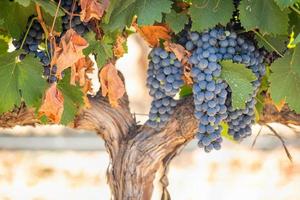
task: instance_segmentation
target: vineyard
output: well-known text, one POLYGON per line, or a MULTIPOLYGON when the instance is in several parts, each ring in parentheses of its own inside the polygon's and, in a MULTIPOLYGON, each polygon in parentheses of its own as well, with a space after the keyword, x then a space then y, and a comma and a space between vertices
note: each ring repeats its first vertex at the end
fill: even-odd
POLYGON ((287 125, 300 125, 300 0, 101 0, 2 0, 0 4, 1 9, 0 16, 0 127, 11 128, 17 125, 27 125, 60 124, 75 128, 95 131, 104 141, 111 163, 107 173, 108 182, 114 199, 150 199, 154 188, 153 181, 159 172, 162 191, 162 199, 170 199, 167 189, 168 184, 166 175, 169 163, 190 140, 196 139, 199 148, 208 153, 218 150, 222 151, 222 141, 227 140, 241 142, 252 134, 252 125, 256 123, 269 128, 281 141, 290 161, 292 157, 279 134, 268 123, 277 122, 287 125), (148 55, 148 64, 145 83, 152 100, 145 124, 139 124, 136 120, 135 114, 130 112, 128 95, 126 89, 126 79, 116 66, 116 62, 128 53, 127 38, 133 34, 139 34, 151 49, 148 55))

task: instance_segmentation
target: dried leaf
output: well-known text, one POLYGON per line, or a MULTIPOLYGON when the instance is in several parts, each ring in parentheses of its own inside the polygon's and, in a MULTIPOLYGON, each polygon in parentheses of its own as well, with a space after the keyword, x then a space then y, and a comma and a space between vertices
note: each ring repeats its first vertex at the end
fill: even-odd
POLYGON ((125 52, 124 45, 125 41, 126 43, 126 38, 124 36, 120 35, 119 34, 114 45, 113 49, 114 55, 118 58, 122 57, 126 51, 125 52))
POLYGON ((140 33, 143 38, 148 42, 151 47, 154 47, 159 45, 160 38, 161 39, 166 40, 170 40, 171 38, 170 34, 170 30, 167 26, 163 25, 144 26, 140 26, 139 28, 136 24, 133 24, 133 25, 139 34, 140 33))
POLYGON ((103 15, 105 10, 108 8, 109 4, 109 0, 101 0, 102 3, 101 3, 97 0, 80 0, 81 7, 82 11, 80 13, 80 17, 81 21, 86 22, 88 22, 93 18, 100 20, 103 15))
POLYGON ((190 56, 190 52, 187 51, 182 45, 174 43, 167 41, 165 41, 164 44, 164 49, 170 52, 173 52, 179 61, 182 62, 184 58, 188 56, 189 54, 190 56))
POLYGON ((102 96, 108 96, 108 98, 110 103, 113 107, 117 107, 118 105, 118 99, 119 99, 123 96, 125 92, 125 88, 123 82, 119 76, 116 67, 111 63, 109 63, 105 65, 100 72, 100 79, 102 92, 102 96))
POLYGON ((61 77, 61 72, 65 69, 75 64, 80 58, 84 57, 82 50, 89 46, 88 45, 87 41, 72 29, 69 29, 61 39, 59 46, 55 46, 53 58, 51 62, 51 66, 56 65, 57 65, 57 75, 60 79, 61 77))
POLYGON ((85 108, 91 108, 91 105, 89 100, 87 96, 88 92, 92 93, 93 92, 92 87, 92 83, 90 79, 86 79, 86 81, 84 87, 83 86, 82 90, 85 95, 84 96, 84 104, 85 108))
POLYGON ((80 86, 84 86, 86 81, 87 78, 88 80, 87 73, 91 73, 93 70, 93 66, 94 64, 92 60, 88 57, 82 57, 84 58, 80 58, 71 68, 71 77, 70 84, 75 85, 78 81, 80 86))
POLYGON ((61 119, 64 107, 63 108, 64 102, 64 98, 62 92, 57 89, 56 84, 52 84, 51 87, 47 89, 44 97, 43 102, 39 110, 39 117, 43 116, 44 115, 48 117, 51 121, 55 123, 59 123, 61 119))
POLYGON ((275 107, 277 108, 278 112, 280 112, 286 103, 285 99, 283 99, 277 104, 274 103, 275 107))
POLYGON ((183 77, 182 77, 185 83, 189 85, 193 84, 193 82, 190 71, 191 71, 191 67, 188 61, 188 60, 191 55, 192 54, 188 51, 182 46, 178 44, 172 43, 168 41, 165 41, 164 44, 165 51, 166 50, 174 53, 178 60, 182 63, 183 67, 183 77))

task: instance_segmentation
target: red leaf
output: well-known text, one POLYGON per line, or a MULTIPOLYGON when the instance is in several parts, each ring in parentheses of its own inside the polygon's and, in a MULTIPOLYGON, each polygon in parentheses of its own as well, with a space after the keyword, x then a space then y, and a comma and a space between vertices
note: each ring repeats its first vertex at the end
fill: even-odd
POLYGON ((116 67, 111 63, 109 63, 105 65, 100 72, 100 78, 102 93, 103 96, 108 96, 108 97, 110 103, 113 107, 117 107, 118 105, 118 98, 119 100, 123 96, 125 92, 125 88, 123 82, 119 76, 116 67))
POLYGON ((80 58, 84 57, 82 50, 88 47, 88 42, 72 29, 69 29, 61 39, 59 46, 55 46, 53 58, 51 62, 51 66, 55 65, 56 63, 57 67, 57 76, 60 77, 63 70, 69 67, 70 67, 77 62, 80 58))
POLYGON ((103 15, 105 10, 108 8, 109 4, 109 0, 101 0, 102 3, 101 3, 97 0, 80 0, 81 7, 82 11, 80 13, 80 17, 81 21, 86 22, 88 22, 93 18, 100 20, 103 15))
POLYGON ((56 84, 53 84, 47 89, 44 97, 43 102, 39 110, 39 115, 40 117, 44 115, 48 117, 51 121, 55 123, 59 123, 60 122, 63 111, 64 107, 63 109, 64 98, 62 92, 57 89, 56 84))

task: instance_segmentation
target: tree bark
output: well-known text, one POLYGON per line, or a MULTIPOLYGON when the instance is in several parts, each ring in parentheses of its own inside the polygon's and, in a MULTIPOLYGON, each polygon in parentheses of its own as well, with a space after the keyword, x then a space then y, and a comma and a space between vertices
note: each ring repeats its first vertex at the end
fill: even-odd
MULTIPOLYGON (((112 108, 107 99, 99 95, 89 98, 91 104, 91 108, 82 110, 74 122, 74 128, 85 129, 96 131, 105 141, 106 148, 110 157, 110 164, 107 171, 108 182, 110 186, 113 200, 150 200, 153 194, 154 186, 154 180, 160 180, 162 200, 171 199, 167 190, 168 182, 166 174, 170 162, 187 143, 193 138, 197 128, 198 123, 193 114, 194 109, 192 96, 179 101, 174 113, 165 128, 161 131, 157 131, 144 125, 142 126, 137 125, 134 117, 130 112, 128 104, 128 98, 126 95, 119 101, 120 105, 116 108, 112 108)), ((286 106, 279 112, 273 104, 266 104, 263 114, 260 119, 260 123, 267 123, 276 121, 286 124, 291 123, 296 125, 300 125, 300 116, 292 111, 286 106)), ((34 117, 34 111, 29 109, 23 105, 12 112, 6 113, 0 116, 0 127, 12 127, 16 125, 34 125, 38 122, 34 117)))
POLYGON ((166 126, 164 130, 157 131, 144 125, 140 126, 136 125, 134 118, 129 111, 127 97, 124 97, 121 101, 120 107, 116 109, 111 108, 105 99, 101 97, 91 99, 92 108, 84 111, 78 117, 75 124, 76 128, 95 130, 105 141, 111 159, 111 163, 107 172, 108 180, 112 193, 113 199, 120 200, 146 200, 151 199, 154 187, 153 182, 156 176, 160 176, 160 180, 162 188, 164 199, 168 199, 168 193, 166 189, 168 182, 165 173, 171 160, 185 144, 193 138, 197 127, 197 122, 193 115, 193 107, 192 98, 183 99, 176 108, 174 113, 170 121, 166 126))

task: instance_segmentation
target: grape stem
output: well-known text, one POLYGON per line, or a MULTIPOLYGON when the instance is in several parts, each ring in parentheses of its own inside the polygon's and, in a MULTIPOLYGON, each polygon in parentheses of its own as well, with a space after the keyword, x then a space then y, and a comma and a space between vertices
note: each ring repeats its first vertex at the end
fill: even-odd
POLYGON ((57 6, 54 18, 52 24, 52 26, 50 32, 50 36, 52 36, 54 28, 58 13, 61 3, 61 0, 59 0, 58 6, 57 6))
POLYGON ((268 45, 281 57, 283 57, 283 55, 270 43, 258 32, 255 30, 251 30, 260 38, 268 45))
POLYGON ((31 20, 29 25, 27 29, 21 44, 20 49, 22 49, 26 39, 28 35, 30 29, 33 23, 33 21, 37 19, 36 17, 33 17, 31 20))
POLYGON ((47 29, 47 27, 43 19, 42 12, 40 7, 39 4, 36 3, 36 11, 38 16, 37 17, 37 18, 41 25, 44 31, 46 39, 47 38, 48 38, 49 33, 47 29))

